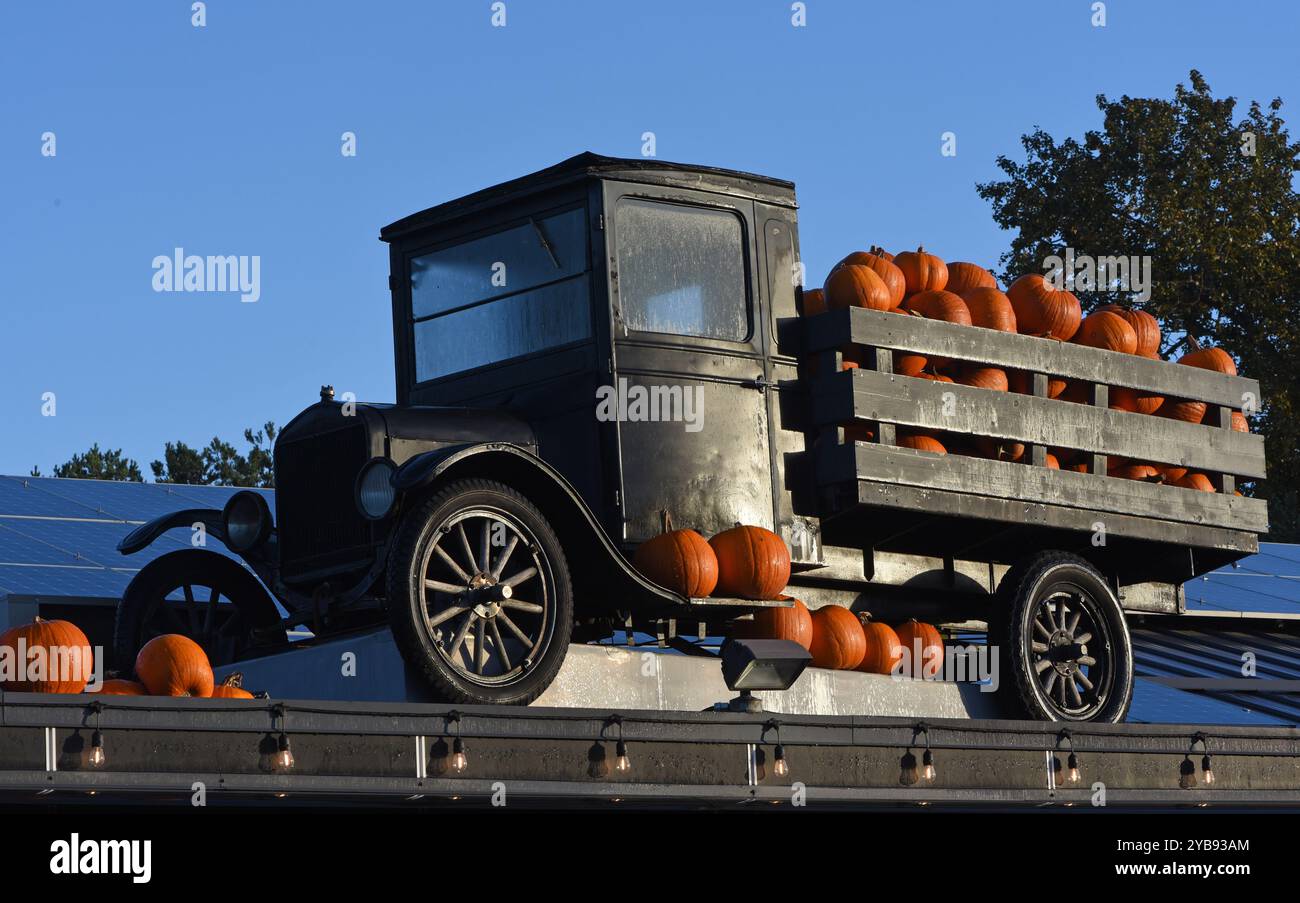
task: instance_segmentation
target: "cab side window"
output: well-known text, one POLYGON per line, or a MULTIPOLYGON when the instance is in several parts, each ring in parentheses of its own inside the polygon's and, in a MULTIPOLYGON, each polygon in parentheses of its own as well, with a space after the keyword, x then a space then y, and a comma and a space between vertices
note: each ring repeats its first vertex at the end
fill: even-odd
POLYGON ((741 218, 731 211, 623 197, 617 202, 618 294, 623 325, 633 331, 709 338, 737 342, 747 341, 750 334, 744 232, 741 218))
POLYGON ((416 382, 422 382, 591 338, 591 323, 585 210, 579 208, 547 216, 540 216, 520 225, 411 258, 410 270, 416 382))

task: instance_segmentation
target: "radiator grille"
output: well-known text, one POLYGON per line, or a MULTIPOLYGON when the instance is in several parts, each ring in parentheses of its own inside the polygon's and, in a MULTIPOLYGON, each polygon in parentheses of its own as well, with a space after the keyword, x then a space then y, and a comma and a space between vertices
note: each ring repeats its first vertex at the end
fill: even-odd
POLYGON ((279 445, 275 449, 277 519, 282 570, 292 572, 337 562, 349 551, 371 545, 372 525, 357 512, 353 493, 356 476, 368 457, 367 435, 363 426, 359 425, 279 445))

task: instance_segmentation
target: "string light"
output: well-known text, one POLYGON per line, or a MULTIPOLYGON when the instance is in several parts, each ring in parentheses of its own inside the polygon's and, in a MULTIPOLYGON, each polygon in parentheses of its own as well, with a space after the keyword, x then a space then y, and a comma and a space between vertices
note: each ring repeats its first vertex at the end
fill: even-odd
POLYGON ((1203 774, 1203 778, 1206 785, 1214 784, 1216 779, 1212 766, 1212 762, 1208 747, 1208 736, 1203 732, 1198 732, 1192 737, 1191 748, 1194 752, 1195 747, 1198 742, 1202 745, 1204 753, 1201 762, 1201 766, 1203 774))
POLYGON ((273 758, 273 769, 281 772, 293 770, 295 761, 285 729, 286 706, 282 703, 277 703, 271 710, 273 718, 272 727, 274 731, 276 718, 278 719, 280 732, 276 744, 276 751, 273 758))
POLYGON ((92 734, 90 751, 87 760, 90 767, 97 769, 103 768, 106 762, 106 757, 102 732, 100 728, 100 718, 103 708, 103 703, 96 699, 89 707, 95 716, 95 726, 92 734))
MULTIPOLYGON (((1073 747, 1072 734, 1069 729, 1063 729, 1058 733, 1056 744, 1058 749, 1063 741, 1067 743, 1069 751, 1067 762, 1067 780, 1071 783, 1079 783, 1081 779, 1081 772, 1078 758, 1073 747)), ((1059 759, 1056 765, 1059 771, 1059 759)))
POLYGON ((461 733, 461 715, 460 711, 453 710, 447 714, 446 719, 447 728, 449 731, 453 723, 456 727, 456 733, 452 746, 452 753, 448 763, 451 770, 458 774, 463 773, 468 768, 468 759, 464 742, 461 733))
POLYGON ((773 770, 775 776, 783 778, 789 774, 789 767, 780 735, 781 722, 776 719, 768 719, 764 725, 760 737, 760 743, 765 739, 766 733, 770 730, 775 731, 775 740, 773 770))
POLYGON ((606 719, 601 731, 603 737, 605 729, 612 725, 617 725, 618 733, 615 754, 615 770, 625 774, 631 771, 632 767, 627 745, 623 737, 623 719, 621 715, 613 714, 606 719))
POLYGON ((1189 756, 1185 756, 1180 765, 1180 770, 1179 787, 1182 789, 1191 789, 1196 785, 1197 781, 1195 767, 1189 756))

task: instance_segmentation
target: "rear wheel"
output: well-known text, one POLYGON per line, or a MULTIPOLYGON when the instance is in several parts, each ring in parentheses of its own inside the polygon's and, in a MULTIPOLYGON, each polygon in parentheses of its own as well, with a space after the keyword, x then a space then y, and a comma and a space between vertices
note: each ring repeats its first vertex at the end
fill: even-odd
POLYGON ((527 704, 543 692, 558 672, 567 651, 573 624, 572 591, 568 568, 557 537, 539 510, 515 490, 497 482, 474 479, 450 484, 407 515, 400 526, 388 571, 388 598, 394 638, 406 661, 421 673, 438 696, 450 702, 490 704, 527 704))
POLYGON ((185 635, 203 647, 213 667, 231 663, 265 648, 268 652, 288 642, 279 611, 267 592, 252 574, 232 558, 205 549, 185 549, 165 554, 144 566, 131 581, 116 609, 113 644, 114 662, 121 671, 132 668, 139 649, 151 638, 170 633, 185 635))
POLYGON ((990 642, 1000 646, 999 660, 1009 666, 1010 675, 1004 674, 1000 689, 1020 714, 1037 720, 1123 722, 1132 700, 1133 656, 1131 641, 1123 611, 1102 575, 1086 560, 1065 552, 1046 551, 1009 570, 998 589, 998 611, 990 624, 990 642))

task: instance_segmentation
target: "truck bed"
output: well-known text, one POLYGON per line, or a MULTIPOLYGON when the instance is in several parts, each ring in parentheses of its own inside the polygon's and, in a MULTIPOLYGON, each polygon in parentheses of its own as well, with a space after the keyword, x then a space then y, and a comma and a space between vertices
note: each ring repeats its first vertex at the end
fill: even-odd
POLYGON ((1263 437, 1231 430, 1231 413, 1258 403, 1260 386, 1253 380, 1078 345, 866 309, 830 311, 804 320, 803 352, 810 437, 807 470, 823 520, 823 537, 828 544, 854 537, 882 550, 975 557, 992 561, 1012 561, 1027 549, 1088 547, 1091 555, 1107 557, 1130 579, 1181 581, 1258 551, 1258 534, 1267 530, 1266 502, 1236 494, 1237 483, 1265 476, 1263 437), (1029 372, 1035 395, 1010 393, 893 374, 894 350, 1029 372), (957 454, 941 455, 894 446, 899 428, 1025 443, 1025 464, 957 454), (1141 389, 1168 398, 1206 402, 1215 426, 1109 409, 1110 387, 1141 389), (1205 473, 1216 485, 1216 493, 1107 476, 1107 460, 1113 457, 1178 466, 1205 473), (1090 405, 1047 397, 1048 376, 1090 384, 1090 405), (1088 473, 1044 467, 1047 448, 1076 450, 1088 463, 1088 473), (865 424, 874 432, 874 442, 847 442, 844 427, 865 424), (843 350, 851 347, 869 364, 842 371, 843 350))

